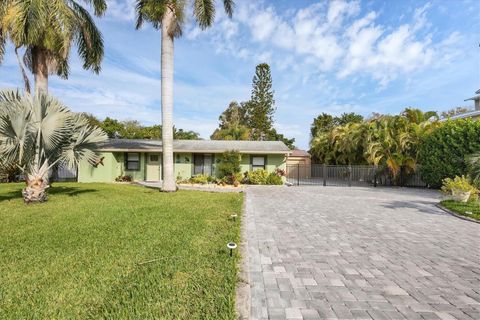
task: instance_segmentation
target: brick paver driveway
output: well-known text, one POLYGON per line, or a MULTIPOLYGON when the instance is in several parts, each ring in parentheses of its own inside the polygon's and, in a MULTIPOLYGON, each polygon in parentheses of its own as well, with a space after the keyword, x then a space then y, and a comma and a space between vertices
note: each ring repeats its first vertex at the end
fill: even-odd
POLYGON ((434 206, 438 199, 437 193, 423 190, 316 187, 298 187, 282 188, 259 187, 247 189, 246 230, 248 240, 252 319, 480 319, 480 225, 450 216, 434 206))

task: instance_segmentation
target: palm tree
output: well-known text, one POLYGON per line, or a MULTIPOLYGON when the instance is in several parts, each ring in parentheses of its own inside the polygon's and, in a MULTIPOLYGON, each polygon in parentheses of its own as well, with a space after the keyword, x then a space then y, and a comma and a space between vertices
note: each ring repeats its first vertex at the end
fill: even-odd
MULTIPOLYGON (((174 49, 174 38, 181 36, 186 6, 186 0, 137 0, 136 8, 137 14, 137 21, 136 28, 139 29, 145 21, 151 22, 154 28, 161 29, 161 93, 162 115, 162 127, 163 171, 164 175, 162 191, 172 192, 176 190, 174 175, 173 152, 173 75, 174 49)), ((215 15, 215 0, 193 0, 193 13, 195 18, 201 29, 205 29, 213 23, 215 15)), ((223 0, 224 7, 228 17, 232 16, 234 4, 234 0, 223 0)))
POLYGON ((41 202, 46 200, 46 190, 49 186, 48 176, 51 169, 58 165, 64 165, 70 168, 75 167, 80 160, 85 160, 96 165, 100 160, 93 150, 96 143, 106 140, 107 136, 100 128, 91 126, 83 115, 73 113, 57 100, 42 92, 34 96, 28 94, 22 95, 13 91, 1 91, 0 98, 0 165, 16 165, 22 172, 26 178, 26 187, 22 192, 25 202, 41 202))
MULTIPOLYGON (((18 49, 23 48, 25 52, 22 63, 20 58, 19 62, 27 92, 30 90, 23 64, 33 73, 35 82, 35 92, 48 91, 48 76, 55 73, 62 78, 67 79, 69 74, 69 57, 73 41, 77 45, 78 53, 82 60, 84 69, 90 69, 97 74, 100 70, 100 65, 104 54, 102 35, 96 27, 92 18, 88 11, 75 0, 43 0, 39 1, 23 0, 1 0, 0 5, 0 64, 4 54, 6 41, 10 40, 13 44, 18 58, 18 49)), ((102 16, 106 9, 106 0, 82 0, 93 7, 95 15, 102 16)))

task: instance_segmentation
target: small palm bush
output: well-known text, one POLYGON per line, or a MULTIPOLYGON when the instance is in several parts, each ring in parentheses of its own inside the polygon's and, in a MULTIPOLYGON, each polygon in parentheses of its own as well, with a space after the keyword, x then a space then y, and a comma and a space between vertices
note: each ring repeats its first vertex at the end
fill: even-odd
POLYGON ((93 151, 97 143, 107 140, 107 136, 100 128, 91 126, 83 115, 73 113, 69 109, 56 99, 43 93, 32 96, 28 94, 22 95, 18 92, 12 91, 0 91, 0 160, 3 166, 16 165, 24 175, 26 180, 26 187, 22 192, 25 202, 43 202, 47 199, 46 190, 49 186, 48 176, 50 171, 54 166, 63 165, 73 169, 81 160, 85 160, 95 165, 99 163, 99 156, 93 151))

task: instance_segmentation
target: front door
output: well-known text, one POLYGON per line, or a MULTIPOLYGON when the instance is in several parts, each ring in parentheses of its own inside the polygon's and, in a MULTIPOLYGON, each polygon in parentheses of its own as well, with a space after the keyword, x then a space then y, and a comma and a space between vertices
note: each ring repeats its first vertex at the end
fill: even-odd
POLYGON ((208 176, 212 175, 212 155, 210 154, 205 154, 204 157, 204 175, 206 175, 208 176))
POLYGON ((212 154, 194 154, 194 175, 202 174, 206 175, 210 175, 212 174, 212 170, 213 158, 212 154))
POLYGON ((147 154, 146 175, 146 180, 149 181, 160 181, 161 179, 161 170, 160 161, 161 159, 160 154, 156 153, 151 153, 147 154))

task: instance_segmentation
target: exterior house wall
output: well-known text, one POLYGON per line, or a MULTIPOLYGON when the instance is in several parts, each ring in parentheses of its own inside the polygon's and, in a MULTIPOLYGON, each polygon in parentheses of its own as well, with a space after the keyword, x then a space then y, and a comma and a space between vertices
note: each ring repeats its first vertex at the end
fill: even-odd
POLYGON ((193 173, 193 154, 189 153, 176 153, 174 157, 175 161, 174 166, 174 174, 176 179, 178 178, 183 179, 187 179, 191 177, 193 173))
POLYGON ((266 170, 270 172, 274 172, 277 168, 284 170, 286 169, 285 156, 286 155, 273 154, 267 156, 266 169, 266 170))
MULTIPOLYGON (((134 181, 144 181, 146 178, 146 165, 148 153, 140 152, 140 170, 125 170, 125 152, 103 152, 99 154, 104 158, 103 162, 104 166, 100 165, 96 168, 84 161, 79 164, 78 177, 78 182, 114 182, 116 177, 127 175, 131 175, 134 181)), ((175 178, 188 179, 193 175, 193 153, 174 153, 174 172, 175 178)), ((266 155, 266 164, 265 169, 270 172, 274 172, 276 168, 286 170, 285 155, 279 154, 266 155)), ((250 160, 251 154, 241 154, 241 172, 250 171, 251 167, 250 160)), ((213 175, 217 175, 217 164, 220 154, 215 154, 213 160, 213 175)))
POLYGON ((114 181, 116 177, 120 174, 121 169, 120 164, 124 165, 121 159, 119 163, 119 161, 115 154, 110 152, 106 152, 100 153, 100 157, 104 157, 103 161, 103 165, 99 164, 96 168, 86 161, 79 162, 78 173, 78 182, 105 182, 114 181))
POLYGON ((121 158, 120 164, 120 168, 121 168, 119 176, 120 175, 125 176, 127 175, 132 176, 133 180, 136 181, 141 181, 145 180, 146 176, 146 171, 145 173, 146 165, 146 161, 147 161, 145 153, 139 153, 140 157, 140 169, 138 170, 127 170, 125 167, 125 153, 119 152, 120 153, 115 153, 120 160, 121 158))
POLYGON ((251 170, 250 159, 250 155, 248 154, 241 154, 241 162, 240 160, 241 173, 243 173, 251 170))
POLYGON ((125 157, 123 152, 103 152, 98 155, 105 158, 103 160, 103 165, 99 165, 95 168, 86 161, 80 162, 78 172, 78 182, 114 182, 116 177, 128 175, 132 176, 134 181, 141 181, 145 179, 145 167, 146 159, 144 153, 140 153, 140 170, 125 170, 125 157))

